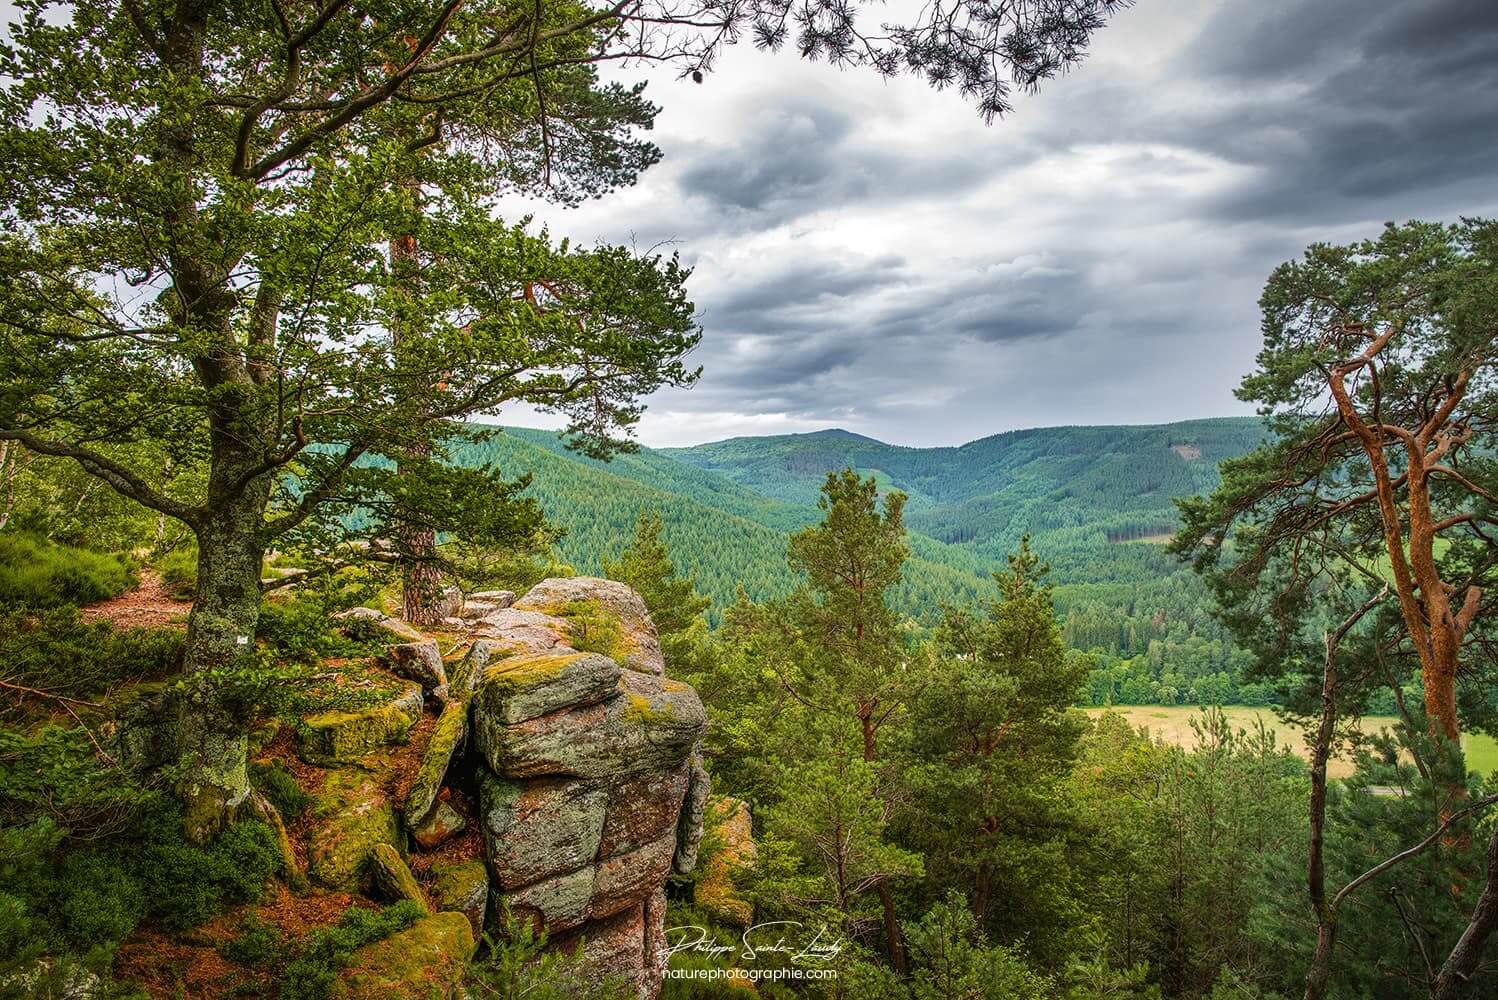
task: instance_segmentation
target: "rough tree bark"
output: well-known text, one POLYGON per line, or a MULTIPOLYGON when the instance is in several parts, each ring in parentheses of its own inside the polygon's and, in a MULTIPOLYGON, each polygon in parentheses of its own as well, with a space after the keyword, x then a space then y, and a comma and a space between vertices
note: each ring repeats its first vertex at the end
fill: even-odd
POLYGON ((1424 422, 1414 430, 1382 422, 1375 402, 1374 411, 1366 420, 1355 404, 1346 384, 1349 376, 1366 370, 1378 394, 1378 356, 1403 329, 1396 323, 1376 335, 1357 330, 1370 341, 1360 355, 1331 369, 1327 383, 1349 438, 1355 438, 1369 461, 1376 500, 1401 613, 1420 661, 1427 711, 1432 733, 1454 742, 1461 736, 1454 691, 1462 640, 1480 605, 1482 594, 1478 587, 1468 587, 1459 608, 1452 605, 1453 586, 1440 578, 1433 547, 1437 533, 1471 516, 1438 521, 1431 508, 1430 481, 1435 474, 1466 481, 1440 461, 1471 434, 1465 423, 1452 423, 1452 415, 1465 396, 1474 371, 1467 369, 1456 373, 1447 384, 1445 397, 1436 402, 1424 422), (1385 446, 1391 440, 1403 446, 1405 471, 1393 476, 1385 446), (1400 511, 1399 492, 1402 486, 1406 495, 1405 510, 1400 511))

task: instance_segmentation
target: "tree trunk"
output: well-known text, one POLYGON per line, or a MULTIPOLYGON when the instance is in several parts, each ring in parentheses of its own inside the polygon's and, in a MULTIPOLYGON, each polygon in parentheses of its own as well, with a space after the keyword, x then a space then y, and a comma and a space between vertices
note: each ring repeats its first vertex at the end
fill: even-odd
POLYGON ((217 835, 248 795, 246 719, 224 696, 223 681, 213 674, 247 665, 253 661, 255 629, 259 612, 263 548, 260 535, 268 496, 268 479, 262 479, 207 514, 197 528, 199 551, 193 606, 189 617, 184 664, 185 687, 178 715, 177 750, 184 770, 177 785, 185 810, 185 835, 199 844, 217 835))
POLYGON ((1487 847, 1487 882, 1478 900, 1469 923, 1432 984, 1431 1000, 1457 1000, 1469 994, 1470 977, 1478 967, 1488 940, 1498 923, 1498 828, 1495 828, 1487 847))
POLYGON ((1325 998, 1331 970, 1331 962, 1335 941, 1335 922, 1323 919, 1318 921, 1316 945, 1306 977, 1304 1000, 1321 1000, 1325 998))
MULTIPOLYGON (((402 601, 404 618, 409 622, 420 625, 437 625, 441 620, 443 591, 441 571, 435 560, 436 550, 435 533, 432 529, 400 522, 396 527, 398 547, 403 557, 402 601)), ((419 291, 420 270, 419 247, 416 236, 407 234, 389 240, 391 271, 404 295, 413 299, 419 291)), ((392 332, 392 346, 397 355, 412 338, 420 335, 420 331, 398 323, 392 332)), ((414 204, 420 201, 420 184, 412 183, 407 190, 414 204)), ((424 459, 428 453, 423 443, 411 449, 414 458, 424 459)), ((398 461, 397 474, 403 471, 398 461)))

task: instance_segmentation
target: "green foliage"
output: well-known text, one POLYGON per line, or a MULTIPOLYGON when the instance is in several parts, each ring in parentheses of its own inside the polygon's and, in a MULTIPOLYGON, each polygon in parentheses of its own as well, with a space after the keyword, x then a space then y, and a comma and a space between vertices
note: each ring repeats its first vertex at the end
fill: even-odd
POLYGON ((378 650, 375 643, 346 637, 333 617, 338 612, 366 602, 377 593, 378 582, 360 570, 347 570, 309 581, 290 594, 271 594, 262 602, 260 615, 256 625, 256 638, 267 654, 282 663, 313 664, 327 658, 369 655, 378 650))
POLYGON ((251 821, 231 825, 211 844, 201 848, 180 841, 181 813, 175 805, 162 798, 135 808, 122 829, 95 841, 68 840, 65 832, 48 818, 0 829, 0 870, 6 885, 0 904, 0 936, 8 945, 6 953, 22 963, 39 954, 85 955, 97 949, 110 950, 147 919, 170 930, 195 926, 217 915, 226 905, 257 900, 266 882, 280 870, 281 859, 273 832, 263 824, 251 821))
POLYGON ((595 601, 585 600, 570 601, 552 610, 555 615, 567 622, 570 646, 581 651, 598 653, 622 660, 626 654, 621 624, 595 601))
POLYGON ((300 817, 313 800, 312 796, 302 790, 294 775, 279 762, 273 760, 267 763, 250 763, 249 770, 251 784, 273 805, 284 820, 289 823, 300 817))
POLYGON ((588 985, 582 975, 582 955, 581 946, 572 954, 546 948, 548 937, 544 929, 539 930, 528 920, 517 918, 506 906, 499 915, 497 935, 484 934, 484 956, 469 965, 469 977, 478 987, 478 994, 500 998, 525 998, 529 1000, 623 1000, 636 996, 635 987, 623 982, 606 980, 598 985, 588 985))
POLYGON ((604 558, 603 571, 605 576, 628 584, 641 595, 656 627, 667 667, 675 676, 690 676, 702 671, 711 652, 708 647, 704 612, 711 606, 711 599, 699 594, 692 578, 679 577, 662 535, 663 527, 660 511, 645 512, 642 508, 636 521, 634 536, 617 561, 604 558))
MULTIPOLYGON (((313 931, 290 948, 290 955, 280 979, 279 1000, 324 1000, 339 972, 348 965, 357 949, 411 926, 427 914, 421 904, 411 900, 404 900, 379 910, 351 905, 333 926, 313 931)), ((263 930, 252 926, 241 930, 241 939, 247 932, 253 940, 241 947, 252 956, 268 954, 274 944, 263 930)), ((272 961, 288 957, 284 951, 272 961)))
MULTIPOLYGON (((108 623, 83 623, 75 606, 63 606, 40 611, 0 610, 0 674, 7 682, 89 701, 126 682, 159 680, 179 669, 184 636, 179 629, 117 629, 108 623)), ((0 718, 14 713, 20 692, 7 691, 0 699, 0 718)), ((28 705, 52 709, 54 703, 34 697, 28 705)))
POLYGON ((156 561, 155 565, 170 593, 175 597, 182 600, 190 599, 196 586, 197 578, 198 550, 196 544, 183 544, 174 548, 156 561))
POLYGON ((91 603, 111 597, 126 589, 134 576, 124 562, 115 556, 86 549, 59 545, 38 536, 11 531, 0 531, 0 607, 43 608, 91 603))
POLYGON ((962 897, 953 892, 930 910, 908 933, 914 969, 910 986, 911 1000, 950 1000, 956 996, 986 1000, 1045 1000, 1053 995, 1052 982, 1030 970, 1022 956, 1007 948, 988 944, 962 897))

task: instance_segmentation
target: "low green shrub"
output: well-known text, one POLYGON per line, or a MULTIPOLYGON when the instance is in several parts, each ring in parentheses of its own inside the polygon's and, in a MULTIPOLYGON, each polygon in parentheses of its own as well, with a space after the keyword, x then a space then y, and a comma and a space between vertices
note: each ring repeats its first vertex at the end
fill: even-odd
POLYGON ((219 950, 229 960, 251 968, 268 968, 282 961, 287 953, 287 943, 280 929, 263 921, 256 914, 248 913, 241 919, 237 936, 223 944, 219 950))
POLYGON ((179 670, 185 638, 182 630, 167 628, 118 630, 106 622, 84 623, 76 607, 63 606, 42 610, 0 610, 0 659, 5 663, 5 675, 9 682, 90 701, 122 682, 165 678, 179 670))
POLYGON ((184 544, 172 549, 156 561, 155 567, 171 595, 181 600, 187 600, 191 598, 196 585, 198 550, 195 544, 184 544))
POLYGON ((106 599, 122 592, 131 585, 134 576, 123 560, 110 554, 56 544, 36 535, 10 531, 0 533, 0 606, 47 608, 70 604, 83 604, 106 599))
POLYGON ((295 946, 295 956, 287 965, 280 989, 280 1000, 324 1000, 340 970, 347 967, 356 949, 411 926, 426 915, 425 909, 414 900, 403 900, 379 911, 350 906, 334 926, 313 931, 295 946))
POLYGON ((335 626, 334 614, 373 598, 376 590, 373 579, 362 572, 351 570, 307 582, 289 594, 272 594, 263 601, 256 629, 256 638, 271 656, 283 662, 308 664, 332 657, 347 657, 371 654, 377 650, 377 644, 367 639, 348 637, 335 626))
POLYGON ((274 833, 262 823, 250 821, 232 825, 206 848, 181 841, 181 808, 165 796, 158 796, 152 807, 138 810, 126 829, 101 841, 82 845, 67 841, 58 825, 46 817, 22 827, 0 828, 0 871, 5 889, 0 904, 0 952, 16 965, 41 955, 80 956, 102 949, 107 953, 145 920, 173 930, 196 926, 218 914, 227 904, 257 901, 267 880, 280 870, 281 860, 274 833))
POLYGON ((301 816, 314 798, 302 790, 295 777, 278 760, 265 764, 254 763, 250 765, 250 779, 253 786, 275 807, 282 817, 288 823, 301 816))

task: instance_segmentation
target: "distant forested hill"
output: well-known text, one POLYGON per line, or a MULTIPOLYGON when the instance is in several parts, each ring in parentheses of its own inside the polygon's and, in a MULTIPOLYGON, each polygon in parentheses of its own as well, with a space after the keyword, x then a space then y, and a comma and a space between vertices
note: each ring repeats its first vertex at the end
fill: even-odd
MULTIPOLYGON (((785 535, 819 517, 814 504, 826 472, 849 465, 907 493, 912 557, 895 600, 912 618, 930 623, 943 603, 965 602, 989 591, 988 576, 1028 531, 1037 550, 1051 562, 1069 642, 1078 649, 1097 649, 1117 660, 1153 656, 1149 684, 1186 690, 1202 676, 1235 673, 1231 648, 1211 617, 1201 585, 1155 543, 1177 524, 1171 498, 1211 489, 1217 482, 1216 462, 1251 449, 1263 435, 1255 418, 1224 418, 1153 426, 1063 427, 1010 432, 956 447, 907 449, 839 430, 800 435, 735 439, 688 448, 639 451, 604 464, 570 452, 554 432, 512 428, 483 444, 464 446, 454 457, 463 464, 492 463, 511 477, 527 471, 551 520, 569 532, 559 546, 561 558, 592 573, 628 539, 638 510, 658 509, 678 564, 721 609, 741 583, 755 600, 782 594, 794 584, 785 562, 785 535)), ((1128 700, 1153 700, 1138 690, 1128 700)))

